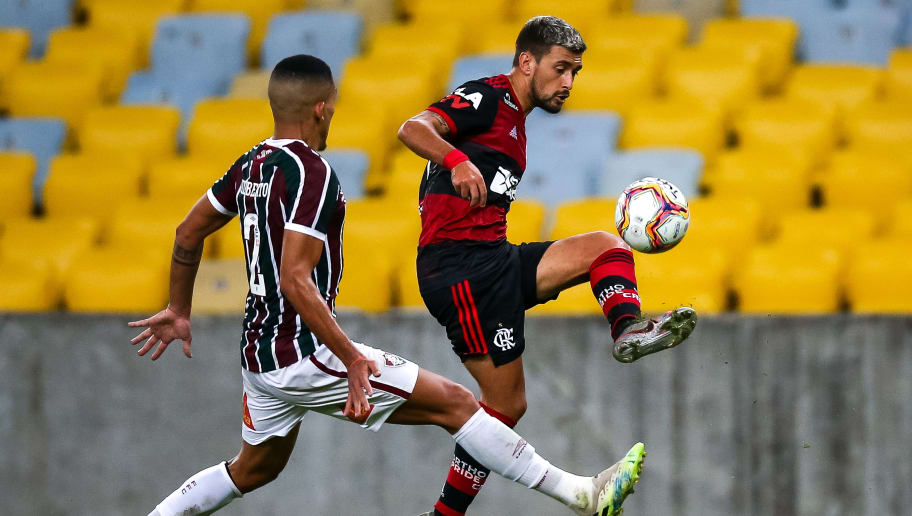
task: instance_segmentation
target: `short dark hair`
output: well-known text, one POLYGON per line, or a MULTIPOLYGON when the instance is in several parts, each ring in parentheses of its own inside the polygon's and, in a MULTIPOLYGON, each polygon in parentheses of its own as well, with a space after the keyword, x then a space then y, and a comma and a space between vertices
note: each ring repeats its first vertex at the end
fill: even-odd
POLYGON ((273 69, 270 80, 305 80, 334 83, 331 68, 322 60, 312 55, 301 54, 283 58, 273 69))
POLYGON ((581 54, 585 51, 587 47, 578 31, 563 19, 553 16, 536 16, 527 21, 520 31, 516 40, 513 66, 518 66, 520 53, 530 52, 537 61, 550 51, 551 47, 556 45, 561 46, 574 53, 581 54))

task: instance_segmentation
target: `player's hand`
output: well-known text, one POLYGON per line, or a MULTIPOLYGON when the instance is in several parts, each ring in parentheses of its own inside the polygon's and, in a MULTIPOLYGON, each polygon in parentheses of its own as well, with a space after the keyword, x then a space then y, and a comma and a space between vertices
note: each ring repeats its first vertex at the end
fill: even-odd
POLYGON ((479 205, 483 207, 486 205, 487 193, 487 189, 482 175, 475 165, 468 160, 458 163, 451 171, 452 183, 457 193, 463 198, 469 200, 472 207, 479 205))
POLYGON ((357 359, 348 366, 349 393, 342 414, 351 419, 358 420, 367 415, 371 409, 367 397, 373 394, 373 389, 369 382, 370 376, 379 377, 381 374, 375 361, 362 357, 357 359))
POLYGON ((188 316, 181 315, 175 312, 169 307, 149 318, 128 323, 128 327, 145 327, 144 331, 131 340, 131 345, 136 345, 142 341, 148 339, 138 351, 138 355, 143 356, 157 343, 159 344, 151 356, 151 360, 156 360, 165 350, 172 341, 178 339, 183 341, 183 351, 188 358, 192 358, 191 349, 192 338, 190 321, 188 316))

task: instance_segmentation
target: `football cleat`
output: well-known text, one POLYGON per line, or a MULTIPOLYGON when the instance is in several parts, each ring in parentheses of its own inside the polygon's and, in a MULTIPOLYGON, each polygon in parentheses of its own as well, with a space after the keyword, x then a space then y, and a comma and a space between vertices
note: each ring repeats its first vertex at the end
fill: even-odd
POLYGON ((639 480, 639 476, 643 469, 646 452, 644 443, 637 443, 631 448, 623 459, 593 478, 596 496, 595 503, 584 509, 574 510, 579 516, 620 516, 623 512, 622 504, 628 495, 633 493, 635 485, 639 480))
POLYGON ((613 349, 613 355, 616 360, 625 363, 630 363, 646 355, 677 346, 691 334, 697 324, 697 313, 689 307, 680 307, 653 319, 641 319, 630 324, 615 341, 613 349))

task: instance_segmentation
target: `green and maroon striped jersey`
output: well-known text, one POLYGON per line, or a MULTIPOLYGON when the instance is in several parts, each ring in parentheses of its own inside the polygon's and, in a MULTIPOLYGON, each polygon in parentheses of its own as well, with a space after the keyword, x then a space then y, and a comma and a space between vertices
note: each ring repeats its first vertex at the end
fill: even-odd
POLYGON ((279 274, 284 230, 297 231, 324 241, 323 253, 311 276, 332 312, 343 268, 342 235, 345 213, 345 199, 337 176, 325 159, 300 140, 284 139, 266 139, 239 158, 223 176, 207 192, 208 199, 219 212, 231 216, 238 215, 244 245, 250 289, 247 298, 241 341, 242 367, 253 372, 265 372, 288 366, 310 355, 320 343, 302 321, 301 317, 280 290, 279 274))

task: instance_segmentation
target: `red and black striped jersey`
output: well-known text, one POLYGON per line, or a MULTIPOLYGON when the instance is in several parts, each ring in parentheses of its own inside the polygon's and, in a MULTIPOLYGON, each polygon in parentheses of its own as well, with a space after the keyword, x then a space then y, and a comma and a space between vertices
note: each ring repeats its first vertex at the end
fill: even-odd
POLYGON ((486 206, 470 207, 469 201, 461 198, 452 185, 450 170, 430 160, 426 165, 419 191, 419 203, 422 225, 419 247, 446 241, 463 241, 488 242, 504 239, 506 235, 506 216, 526 165, 525 115, 507 76, 500 75, 467 82, 446 97, 430 106, 428 110, 438 114, 445 120, 450 130, 446 138, 453 146, 466 154, 482 174, 488 190, 486 206))
POLYGON ((345 199, 337 176, 325 159, 300 140, 284 139, 267 139, 257 145, 235 162, 222 178, 209 189, 206 195, 216 210, 226 215, 239 217, 250 287, 247 298, 241 341, 242 367, 253 372, 266 372, 291 365, 310 355, 320 343, 281 291, 279 277, 284 231, 289 230, 306 234, 324 241, 323 253, 311 276, 332 312, 343 268, 342 235, 345 213, 345 199))

